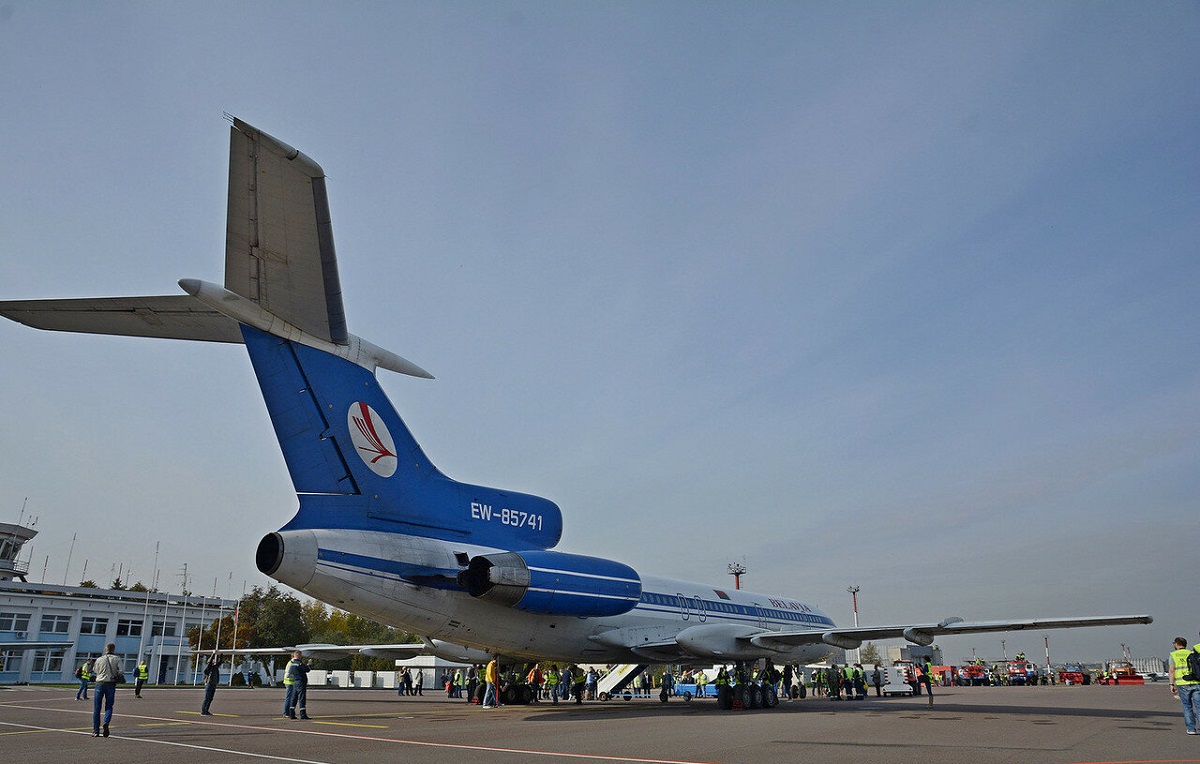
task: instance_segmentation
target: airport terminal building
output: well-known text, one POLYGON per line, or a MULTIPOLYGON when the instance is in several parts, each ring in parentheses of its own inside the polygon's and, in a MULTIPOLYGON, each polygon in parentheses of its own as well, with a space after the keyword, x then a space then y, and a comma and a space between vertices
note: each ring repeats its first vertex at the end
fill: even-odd
POLYGON ((5 649, 0 652, 0 684, 74 682, 74 670, 88 658, 101 655, 107 643, 114 643, 126 675, 131 677, 141 655, 149 661, 151 683, 194 682, 187 631, 233 611, 237 601, 209 597, 65 586, 9 580, 0 582, 0 642, 61 641, 71 646, 46 649, 5 649))
POLYGON ((131 677, 141 655, 150 665, 150 683, 194 683, 187 632, 233 611, 237 602, 218 598, 156 592, 144 592, 27 582, 28 563, 19 559, 20 549, 38 532, 18 525, 0 522, 0 644, 0 684, 74 682, 74 670, 88 658, 102 655, 106 644, 113 643, 127 675, 131 677), (59 646, 20 648, 20 642, 54 643, 59 646))

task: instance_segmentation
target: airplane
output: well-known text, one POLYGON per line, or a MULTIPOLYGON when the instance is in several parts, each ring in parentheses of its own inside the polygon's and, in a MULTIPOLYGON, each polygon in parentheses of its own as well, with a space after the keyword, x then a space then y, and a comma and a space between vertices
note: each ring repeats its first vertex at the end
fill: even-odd
POLYGON ((421 650, 476 662, 496 654, 508 660, 623 664, 814 663, 871 640, 901 638, 925 647, 944 635, 1151 623, 1150 615, 1064 617, 969 622, 955 616, 935 622, 841 628, 824 612, 804 600, 643 574, 620 561, 559 551, 564 519, 559 506, 544 497, 455 481, 432 464, 377 381, 378 369, 433 379, 421 366, 348 332, 323 169, 304 153, 228 114, 231 130, 224 286, 192 278, 179 280, 183 295, 0 302, 1 315, 38 329, 245 344, 299 501, 297 513, 284 526, 263 536, 256 550, 256 565, 265 575, 330 605, 424 637, 422 645, 310 646, 309 652, 362 649, 389 655, 421 650))

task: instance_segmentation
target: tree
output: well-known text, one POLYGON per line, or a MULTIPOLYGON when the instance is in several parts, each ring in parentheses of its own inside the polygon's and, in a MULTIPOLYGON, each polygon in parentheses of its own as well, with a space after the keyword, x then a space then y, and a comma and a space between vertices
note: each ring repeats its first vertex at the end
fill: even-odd
POLYGON ((138 581, 129 587, 129 591, 134 592, 144 593, 149 591, 148 588, 140 581, 138 581))
POLYGON ((82 588, 99 588, 97 583, 94 580, 88 579, 87 580, 81 581, 79 585, 82 588))
POLYGON ((883 663, 881 654, 877 646, 870 642, 866 642, 860 649, 860 662, 865 665, 876 664, 881 664, 883 663))

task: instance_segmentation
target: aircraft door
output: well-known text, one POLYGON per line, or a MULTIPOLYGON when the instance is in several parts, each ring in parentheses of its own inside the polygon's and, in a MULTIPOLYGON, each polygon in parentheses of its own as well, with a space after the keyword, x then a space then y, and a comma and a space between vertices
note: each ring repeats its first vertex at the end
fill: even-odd
POLYGON ((681 592, 677 592, 676 596, 680 610, 682 620, 687 621, 691 615, 691 607, 690 598, 685 596, 681 592))

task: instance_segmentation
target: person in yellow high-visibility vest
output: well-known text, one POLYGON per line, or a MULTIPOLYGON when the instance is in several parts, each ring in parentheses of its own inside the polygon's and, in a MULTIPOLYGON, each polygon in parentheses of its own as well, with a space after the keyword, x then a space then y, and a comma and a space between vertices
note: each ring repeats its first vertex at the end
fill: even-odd
POLYGON ((141 698, 140 693, 149 676, 148 664, 146 660, 141 660, 136 668, 135 681, 135 698, 141 698))
POLYGON ((1194 677, 1188 667, 1188 657, 1193 652, 1200 652, 1200 644, 1193 646, 1192 651, 1188 649, 1187 640, 1182 637, 1174 639, 1175 650, 1171 653, 1172 666, 1169 677, 1171 693, 1178 695, 1181 701, 1187 735, 1200 735, 1200 677, 1194 677))
POLYGON ((89 657, 77 671, 75 675, 80 683, 76 696, 76 700, 87 700, 89 697, 87 692, 89 683, 92 677, 93 660, 89 657))

